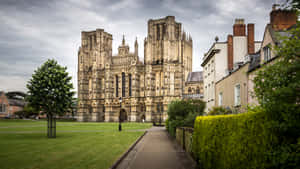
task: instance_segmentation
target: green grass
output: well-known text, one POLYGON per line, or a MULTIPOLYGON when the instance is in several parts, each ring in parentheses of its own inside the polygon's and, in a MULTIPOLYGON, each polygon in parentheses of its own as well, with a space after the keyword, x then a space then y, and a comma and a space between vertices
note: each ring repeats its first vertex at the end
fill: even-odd
POLYGON ((46 136, 46 122, 44 121, 7 120, 0 120, 0 168, 3 169, 71 169, 91 169, 95 168, 100 169, 107 169, 124 153, 137 138, 143 134, 143 131, 136 131, 139 129, 145 129, 151 127, 151 124, 133 123, 123 123, 122 126, 124 130, 121 132, 118 131, 118 123, 91 123, 69 122, 57 122, 57 138, 53 139, 48 139, 46 136))

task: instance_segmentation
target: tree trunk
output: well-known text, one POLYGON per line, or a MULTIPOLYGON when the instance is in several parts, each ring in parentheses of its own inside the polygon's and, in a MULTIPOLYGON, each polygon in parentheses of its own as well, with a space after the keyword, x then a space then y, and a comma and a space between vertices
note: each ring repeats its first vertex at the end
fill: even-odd
POLYGON ((48 127, 47 134, 48 138, 56 138, 56 120, 54 116, 50 114, 48 114, 47 117, 48 123, 48 127))

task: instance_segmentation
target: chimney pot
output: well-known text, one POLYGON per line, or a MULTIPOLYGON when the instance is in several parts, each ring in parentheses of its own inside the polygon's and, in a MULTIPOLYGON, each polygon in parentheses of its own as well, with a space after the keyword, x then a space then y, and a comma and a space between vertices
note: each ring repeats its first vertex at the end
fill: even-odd
POLYGON ((246 27, 244 23, 244 19, 235 19, 235 24, 233 26, 233 36, 246 36, 246 27))

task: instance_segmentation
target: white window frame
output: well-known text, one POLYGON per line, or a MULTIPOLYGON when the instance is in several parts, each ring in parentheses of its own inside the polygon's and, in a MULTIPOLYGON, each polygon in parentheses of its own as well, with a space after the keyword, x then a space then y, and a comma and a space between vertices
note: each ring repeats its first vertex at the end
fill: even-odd
POLYGON ((223 93, 221 91, 218 96, 218 106, 222 106, 223 102, 223 93))
POLYGON ((2 113, 2 114, 6 112, 6 105, 2 103, 0 109, 0 113, 2 113))
POLYGON ((234 105, 236 106, 240 106, 241 104, 241 85, 240 84, 236 84, 234 88, 234 105))
POLYGON ((268 44, 267 47, 266 45, 263 49, 264 55, 264 61, 266 62, 270 60, 271 58, 271 50, 268 44))

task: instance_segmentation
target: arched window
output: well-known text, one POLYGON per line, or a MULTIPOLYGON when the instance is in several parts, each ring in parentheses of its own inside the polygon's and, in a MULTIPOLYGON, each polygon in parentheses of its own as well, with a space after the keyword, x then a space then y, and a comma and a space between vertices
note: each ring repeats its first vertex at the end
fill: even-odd
POLYGON ((196 92, 196 94, 200 94, 200 89, 201 88, 197 87, 196 92))
POLYGON ((118 75, 116 75, 115 83, 115 87, 116 97, 120 96, 118 94, 118 75))
POLYGON ((127 75, 129 76, 129 96, 132 96, 132 78, 131 74, 127 75))
POLYGON ((191 91, 191 87, 188 88, 188 93, 191 94, 192 90, 191 91))
POLYGON ((122 72, 122 97, 125 97, 125 74, 126 73, 122 72))

